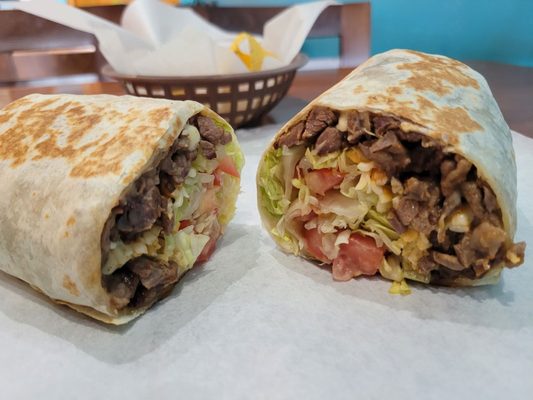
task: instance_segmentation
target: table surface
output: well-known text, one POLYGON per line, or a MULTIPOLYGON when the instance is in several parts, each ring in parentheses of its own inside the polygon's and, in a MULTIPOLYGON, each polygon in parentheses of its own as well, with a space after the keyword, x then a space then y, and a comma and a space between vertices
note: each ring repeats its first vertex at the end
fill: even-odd
MULTIPOLYGON (((511 129, 533 138, 533 68, 528 68, 489 62, 474 61, 466 63, 486 77, 505 118, 511 129)), ((349 73, 350 69, 340 69, 336 70, 298 72, 287 97, 267 116, 259 123, 280 123, 286 121, 300 110, 303 106, 349 73)), ((14 100, 31 93, 49 93, 97 94, 101 93, 116 94, 125 94, 122 86, 114 82, 100 82, 85 84, 70 84, 42 87, 0 87, 0 108, 14 100)))

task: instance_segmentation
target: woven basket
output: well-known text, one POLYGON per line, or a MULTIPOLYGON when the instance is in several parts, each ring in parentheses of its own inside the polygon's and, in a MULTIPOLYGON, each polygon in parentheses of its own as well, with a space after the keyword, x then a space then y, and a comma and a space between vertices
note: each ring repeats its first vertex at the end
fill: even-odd
POLYGON ((281 68, 265 71, 238 74, 183 77, 174 77, 136 76, 121 74, 115 71, 108 65, 104 66, 102 70, 103 75, 117 80, 123 84, 128 94, 139 96, 180 100, 194 100, 204 104, 226 119, 235 128, 253 122, 271 110, 286 94, 298 69, 304 65, 309 59, 304 55, 300 54, 288 65, 281 68))

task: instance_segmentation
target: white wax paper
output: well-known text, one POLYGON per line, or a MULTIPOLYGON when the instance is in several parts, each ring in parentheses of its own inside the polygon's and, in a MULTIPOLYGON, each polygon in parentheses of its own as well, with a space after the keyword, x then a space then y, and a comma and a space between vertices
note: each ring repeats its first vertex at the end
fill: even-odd
MULTIPOLYGON (((231 51, 230 47, 236 36, 236 32, 227 32, 208 22, 189 9, 181 7, 170 6, 157 0, 134 0, 125 9, 120 26, 76 8, 60 3, 56 0, 32 0, 34 1, 8 2, 12 7, 82 31, 94 34, 98 40, 100 49, 105 58, 116 71, 124 74, 154 76, 186 76, 243 73, 248 71, 242 61, 231 51)), ((316 19, 325 8, 337 3, 333 1, 317 1, 287 8, 265 24, 263 36, 256 36, 257 40, 275 56, 265 58, 262 69, 267 70, 288 65, 298 53, 316 19)), ((248 47, 245 42, 241 48, 246 54, 248 47)), ((225 12, 222 7, 219 12, 225 12)))
MULTIPOLYGON (((274 399, 529 399, 533 393, 533 255, 529 244, 524 267, 505 271, 503 281, 496 286, 461 289, 429 287, 411 284, 413 294, 404 297, 387 294, 390 283, 378 278, 364 278, 342 283, 332 281, 330 272, 304 260, 281 253, 261 227, 255 200, 255 173, 260 155, 279 125, 238 131, 241 144, 247 156, 237 214, 210 261, 186 275, 169 298, 126 327, 108 327, 61 306, 53 305, 24 283, 0 273, 0 381, 3 399, 274 399)), ((515 133, 519 188, 517 240, 529 240, 533 232, 533 190, 530 183, 533 177, 533 140, 515 133)))

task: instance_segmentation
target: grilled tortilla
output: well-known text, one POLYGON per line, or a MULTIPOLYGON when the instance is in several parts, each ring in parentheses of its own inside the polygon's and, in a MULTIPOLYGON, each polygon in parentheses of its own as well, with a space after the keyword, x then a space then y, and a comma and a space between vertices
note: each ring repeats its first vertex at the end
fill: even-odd
POLYGON ((513 243, 516 226, 516 168, 510 131, 484 78, 467 66, 453 59, 406 50, 393 50, 373 57, 352 72, 344 79, 314 100, 280 130, 262 157, 257 175, 258 203, 263 222, 275 241, 286 251, 331 265, 334 279, 345 280, 361 275, 381 275, 400 284, 404 279, 448 285, 476 285, 496 282, 503 267, 517 266, 523 262, 525 243, 513 243))
POLYGON ((117 324, 125 323, 138 316, 158 300, 169 293, 180 277, 197 263, 207 260, 233 214, 240 183, 239 173, 243 163, 243 158, 232 129, 223 119, 199 103, 188 101, 184 102, 123 96, 30 95, 12 103, 0 112, 0 181, 3 185, 0 200, 0 269, 23 280, 52 299, 105 322, 117 324))

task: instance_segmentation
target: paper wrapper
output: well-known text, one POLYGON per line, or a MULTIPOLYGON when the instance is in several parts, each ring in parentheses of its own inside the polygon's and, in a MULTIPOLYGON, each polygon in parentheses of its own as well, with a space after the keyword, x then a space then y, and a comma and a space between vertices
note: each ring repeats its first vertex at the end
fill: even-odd
MULTIPOLYGON (((152 76, 186 76, 242 73, 249 71, 242 60, 231 50, 231 45, 238 34, 225 31, 208 22, 189 9, 170 6, 155 0, 135 0, 125 9, 120 26, 78 9, 59 3, 55 0, 35 0, 27 2, 10 2, 10 6, 24 11, 82 31, 94 34, 98 40, 100 50, 115 71, 125 74, 152 76)), ((332 1, 319 1, 288 8, 267 22, 264 27, 263 37, 255 37, 263 48, 274 55, 265 57, 261 69, 266 70, 288 65, 299 52, 305 39, 316 19, 327 6, 337 4, 332 1)), ((243 46, 243 51, 247 51, 246 42, 243 46)))
MULTIPOLYGON (((280 125, 237 132, 247 160, 242 177, 242 193, 238 201, 238 210, 211 260, 184 277, 171 296, 134 323, 122 329, 112 329, 49 302, 15 279, 0 273, 0 377, 3 398, 125 399, 130 398, 193 399, 492 399, 529 399, 533 390, 533 289, 532 247, 528 245, 525 266, 504 272, 501 283, 490 287, 457 289, 411 285, 412 295, 394 296, 387 293, 391 283, 378 278, 364 278, 342 283, 332 281, 330 273, 307 261, 282 253, 262 229, 256 207, 255 174, 260 155, 280 125)), ((533 238, 533 187, 533 140, 514 134, 518 171, 518 240, 533 238)))

